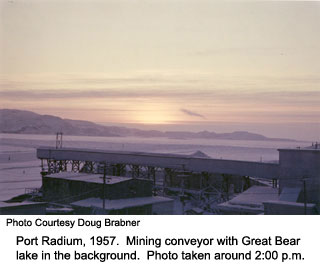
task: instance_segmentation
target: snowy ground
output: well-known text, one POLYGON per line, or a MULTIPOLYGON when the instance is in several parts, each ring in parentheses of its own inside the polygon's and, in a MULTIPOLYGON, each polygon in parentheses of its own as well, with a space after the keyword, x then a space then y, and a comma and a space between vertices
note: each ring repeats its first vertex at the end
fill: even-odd
POLYGON ((24 193, 26 188, 39 188, 41 185, 40 167, 40 163, 36 156, 35 149, 17 147, 11 146, 0 146, 1 150, 0 157, 0 201, 4 201, 24 193))

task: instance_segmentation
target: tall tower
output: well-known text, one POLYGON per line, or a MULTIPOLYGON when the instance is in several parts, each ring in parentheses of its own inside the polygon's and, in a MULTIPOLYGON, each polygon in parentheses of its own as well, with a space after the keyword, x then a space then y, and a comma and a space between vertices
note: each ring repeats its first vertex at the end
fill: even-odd
POLYGON ((62 144, 63 132, 57 132, 56 135, 56 149, 61 148, 62 148, 62 144))

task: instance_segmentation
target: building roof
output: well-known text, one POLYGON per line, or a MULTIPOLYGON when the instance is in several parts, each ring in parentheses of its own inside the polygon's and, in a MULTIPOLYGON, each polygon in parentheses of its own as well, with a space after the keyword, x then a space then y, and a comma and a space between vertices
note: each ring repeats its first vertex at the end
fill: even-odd
POLYGON ((301 147, 293 148, 283 148, 277 150, 279 151, 301 151, 305 152, 320 153, 320 147, 318 148, 313 147, 311 146, 312 147, 299 148, 301 147))
POLYGON ((229 201, 230 204, 235 205, 240 205, 254 207, 262 207, 264 201, 273 200, 279 200, 278 190, 279 189, 270 187, 262 186, 253 186, 248 189, 234 198, 229 201))
POLYGON ((0 208, 7 208, 22 207, 35 206, 39 206, 39 205, 43 206, 47 204, 46 202, 20 202, 12 203, 4 202, 0 201, 0 208))
POLYGON ((263 213, 264 209, 264 202, 272 200, 277 201, 279 200, 278 189, 270 187, 262 186, 253 186, 248 189, 234 198, 229 201, 222 203, 217 206, 219 210, 230 212, 234 214, 242 213, 253 214, 258 214, 263 213))
POLYGON ((87 154, 98 153, 106 153, 131 156, 131 155, 138 156, 151 156, 158 157, 185 158, 210 158, 210 157, 201 151, 197 150, 196 152, 190 154, 184 153, 180 154, 172 153, 160 153, 150 152, 134 151, 104 150, 100 149, 84 148, 70 147, 58 148, 58 149, 54 147, 47 147, 43 146, 45 147, 39 147, 36 151, 43 150, 48 150, 53 152, 58 151, 64 151, 66 152, 71 151, 75 151, 80 152, 84 154, 87 153, 87 154))
MULTIPOLYGON (((50 178, 63 179, 71 181, 81 181, 93 183, 98 183, 102 184, 103 182, 103 175, 101 174, 91 174, 85 173, 65 172, 60 172, 62 173, 58 173, 47 175, 46 178, 50 178)), ((115 184, 126 181, 131 180, 133 179, 131 178, 126 177, 110 176, 106 176, 106 184, 115 184)))
MULTIPOLYGON (((163 203, 173 201, 172 199, 164 197, 156 196, 150 196, 152 197, 147 197, 129 198, 127 199, 105 200, 105 209, 108 210, 118 210, 133 207, 163 203)), ((103 203, 103 199, 97 198, 90 198, 82 200, 71 203, 71 205, 82 207, 93 207, 102 209, 103 203)))
POLYGON ((289 202, 297 202, 302 188, 301 186, 297 187, 285 187, 283 188, 279 198, 279 200, 289 202))

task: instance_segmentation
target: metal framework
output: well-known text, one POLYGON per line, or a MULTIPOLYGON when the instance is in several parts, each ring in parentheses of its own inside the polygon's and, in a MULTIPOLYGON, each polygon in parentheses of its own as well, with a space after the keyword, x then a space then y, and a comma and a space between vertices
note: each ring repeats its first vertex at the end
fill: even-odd
POLYGON ((212 205, 229 199, 230 185, 231 175, 236 175, 241 177, 241 192, 250 186, 250 181, 249 176, 269 179, 273 180, 273 186, 277 188, 277 182, 279 171, 279 165, 275 164, 241 161, 234 161, 214 159, 198 158, 178 155, 164 154, 91 150, 75 148, 46 148, 37 148, 37 157, 41 159, 42 175, 68 171, 74 172, 95 173, 117 176, 125 176, 135 178, 142 178, 152 180, 154 187, 154 193, 160 195, 167 194, 173 192, 179 195, 183 205, 185 199, 195 199, 197 204, 204 208, 211 208, 212 205), (217 173, 222 175, 218 182, 212 177, 217 173))
POLYGON ((63 136, 63 132, 57 132, 56 135, 56 149, 61 148, 62 148, 62 142, 63 136))
POLYGON ((137 176, 140 172, 145 173, 145 171, 141 171, 141 168, 146 169, 149 167, 167 169, 165 168, 175 169, 193 172, 204 172, 246 176, 269 179, 274 179, 279 178, 279 164, 255 162, 216 159, 198 158, 190 156, 185 156, 169 154, 143 153, 134 152, 112 151, 94 150, 75 148, 62 148, 56 149, 49 147, 37 148, 37 156, 39 159, 43 159, 59 161, 74 161, 100 163, 106 163, 111 166, 121 169, 121 165, 129 165, 133 176, 137 176))

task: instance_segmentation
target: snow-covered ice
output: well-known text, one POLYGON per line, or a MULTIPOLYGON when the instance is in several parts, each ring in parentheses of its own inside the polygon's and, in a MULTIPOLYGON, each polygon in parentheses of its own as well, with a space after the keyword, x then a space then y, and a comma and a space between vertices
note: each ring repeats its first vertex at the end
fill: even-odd
MULTIPOLYGON (((64 136, 63 147, 73 147, 125 151, 135 151, 161 153, 185 154, 204 153, 212 158, 255 161, 278 161, 278 153, 277 148, 301 146, 301 147, 309 145, 309 143, 257 141, 208 140, 198 139, 192 139, 180 140, 164 138, 99 137, 73 136, 64 136)), ((55 146, 55 136, 49 135, 0 134, 0 201, 7 200, 18 195, 24 194, 26 188, 37 188, 41 187, 40 162, 36 157, 36 148, 40 146, 55 146)))

